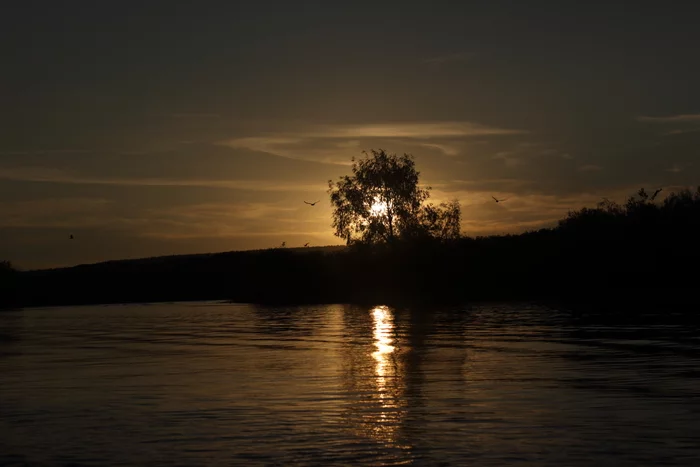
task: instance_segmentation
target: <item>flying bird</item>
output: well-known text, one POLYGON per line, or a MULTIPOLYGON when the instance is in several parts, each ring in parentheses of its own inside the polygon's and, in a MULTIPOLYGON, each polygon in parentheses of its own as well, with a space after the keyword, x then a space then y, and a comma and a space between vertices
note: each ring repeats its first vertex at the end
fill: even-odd
POLYGON ((506 199, 500 199, 500 200, 492 196, 492 197, 495 201, 497 203, 508 200, 506 199))
POLYGON ((664 188, 659 188, 653 193, 650 199, 651 199, 652 202, 656 197, 663 189, 664 188))
POLYGON ((308 247, 309 245, 309 243, 305 243, 304 246, 304 247, 308 247))
POLYGON ((69 237, 69 239, 73 240, 74 239, 74 235, 71 234, 69 237))
POLYGON ((316 204, 321 200, 317 200, 317 201, 312 203, 305 201, 304 202, 304 203, 312 206, 316 206, 314 205, 316 204))
POLYGON ((286 247, 286 242, 282 242, 281 247, 284 247, 282 248, 286 247))

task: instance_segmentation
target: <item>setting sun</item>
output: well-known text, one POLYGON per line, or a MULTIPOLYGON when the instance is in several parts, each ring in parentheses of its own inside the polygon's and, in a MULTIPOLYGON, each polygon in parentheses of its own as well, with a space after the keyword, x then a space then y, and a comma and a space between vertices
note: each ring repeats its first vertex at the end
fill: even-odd
POLYGON ((385 202, 381 201, 377 198, 375 198, 375 199, 370 209, 371 209, 371 214, 376 216, 385 214, 387 211, 387 205, 385 202))

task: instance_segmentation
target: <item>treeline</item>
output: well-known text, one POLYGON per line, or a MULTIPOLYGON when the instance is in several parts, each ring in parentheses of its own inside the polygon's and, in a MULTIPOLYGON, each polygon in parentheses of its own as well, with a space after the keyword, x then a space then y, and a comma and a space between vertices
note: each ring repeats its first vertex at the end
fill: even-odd
POLYGON ((429 238, 371 247, 355 246, 342 249, 282 249, 156 258, 134 261, 117 261, 52 270, 16 272, 6 263, 0 269, 0 290, 5 304, 29 306, 215 299, 263 303, 434 303, 479 300, 527 300, 556 299, 576 301, 617 299, 622 303, 690 304, 698 287, 700 251, 700 191, 686 191, 671 194, 662 201, 654 199, 643 190, 623 204, 605 201, 594 207, 572 212, 555 227, 517 235, 493 236, 438 241, 429 238))
POLYGON ((19 290, 18 273, 9 261, 0 261, 0 310, 4 307, 15 305, 19 302, 19 290))

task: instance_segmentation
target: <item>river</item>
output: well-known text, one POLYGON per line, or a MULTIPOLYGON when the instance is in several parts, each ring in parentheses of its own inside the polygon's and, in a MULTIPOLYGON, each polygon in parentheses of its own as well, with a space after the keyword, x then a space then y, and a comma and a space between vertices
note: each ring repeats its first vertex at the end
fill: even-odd
POLYGON ((700 330, 690 322, 664 315, 642 319, 611 320, 535 305, 482 305, 448 309, 369 307, 343 305, 279 307, 199 302, 30 309, 0 312, 0 464, 5 465, 426 465, 520 465, 575 466, 700 465, 700 330))

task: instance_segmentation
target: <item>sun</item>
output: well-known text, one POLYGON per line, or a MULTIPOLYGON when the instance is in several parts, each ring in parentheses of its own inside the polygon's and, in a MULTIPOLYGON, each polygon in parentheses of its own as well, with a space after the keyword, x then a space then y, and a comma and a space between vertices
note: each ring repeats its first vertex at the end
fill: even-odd
POLYGON ((381 201, 377 198, 376 197, 370 209, 372 215, 377 216, 381 215, 386 214, 387 210, 387 205, 385 202, 381 201))

